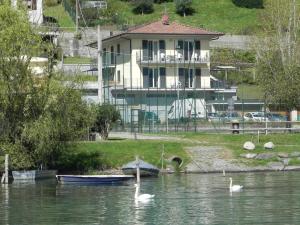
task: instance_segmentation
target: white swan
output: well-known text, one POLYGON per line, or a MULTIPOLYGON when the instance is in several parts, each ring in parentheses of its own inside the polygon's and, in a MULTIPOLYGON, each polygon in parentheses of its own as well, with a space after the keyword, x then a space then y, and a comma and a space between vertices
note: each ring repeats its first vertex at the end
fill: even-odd
POLYGON ((145 194, 141 194, 139 193, 140 187, 141 186, 137 184, 133 185, 136 187, 135 196, 135 200, 138 201, 145 202, 150 200, 156 195, 145 194))
POLYGON ((238 192, 242 190, 243 186, 239 185, 232 185, 232 179, 230 176, 229 180, 230 178, 230 187, 229 185, 230 192, 238 192))

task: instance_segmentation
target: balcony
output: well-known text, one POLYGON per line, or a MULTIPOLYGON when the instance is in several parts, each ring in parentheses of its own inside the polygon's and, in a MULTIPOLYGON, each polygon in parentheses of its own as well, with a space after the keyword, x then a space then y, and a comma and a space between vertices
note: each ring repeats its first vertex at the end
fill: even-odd
POLYGON ((183 57, 183 54, 179 53, 171 55, 170 55, 163 53, 158 54, 150 57, 148 56, 144 56, 141 52, 137 52, 136 55, 136 62, 140 64, 145 64, 149 65, 154 64, 166 64, 170 65, 175 64, 206 64, 210 62, 210 60, 208 55, 207 53, 205 57, 200 56, 200 54, 195 53, 188 57, 183 57))

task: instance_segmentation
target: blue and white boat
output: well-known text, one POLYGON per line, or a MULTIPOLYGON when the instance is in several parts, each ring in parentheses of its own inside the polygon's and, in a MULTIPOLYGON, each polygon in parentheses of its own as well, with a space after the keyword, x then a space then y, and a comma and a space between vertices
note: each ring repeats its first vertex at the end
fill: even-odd
POLYGON ((130 179, 134 178, 134 176, 130 175, 56 175, 57 181, 60 183, 70 183, 97 184, 119 184, 130 179))

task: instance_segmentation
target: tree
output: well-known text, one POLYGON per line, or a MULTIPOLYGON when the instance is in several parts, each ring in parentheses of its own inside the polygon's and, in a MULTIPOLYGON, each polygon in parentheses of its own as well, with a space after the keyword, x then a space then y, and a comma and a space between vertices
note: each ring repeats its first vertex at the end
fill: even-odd
POLYGON ((176 12, 177 13, 180 15, 185 17, 187 15, 192 15, 194 13, 194 9, 192 7, 192 0, 175 0, 176 12))
MULTIPOLYGON (((2 119, 1 123, 2 127, 2 131, 10 141, 14 141, 18 137, 20 137, 22 126, 22 122, 26 120, 26 113, 24 113, 24 107, 26 103, 33 102, 43 101, 43 95, 36 96, 38 87, 34 83, 34 78, 29 67, 31 58, 40 50, 41 44, 41 40, 33 31, 28 21, 27 15, 21 10, 13 10, 9 4, 0 5, 0 114, 2 114, 2 119), (28 98, 28 92, 38 98, 28 98)), ((33 104, 33 108, 30 108, 31 113, 37 114, 41 109, 35 104, 33 104)))
POLYGON ((99 132, 102 139, 106 140, 108 137, 108 135, 112 127, 112 124, 116 122, 121 118, 120 115, 119 111, 115 108, 115 106, 108 104, 105 104, 101 105, 97 105, 96 108, 96 117, 95 128, 97 132, 99 132))
POLYGON ((50 167, 55 165, 55 160, 59 157, 61 152, 68 143, 81 137, 83 132, 86 132, 90 124, 92 116, 89 108, 81 99, 81 94, 72 85, 72 83, 68 86, 61 81, 60 77, 53 72, 54 50, 51 44, 42 42, 41 38, 29 23, 27 15, 21 8, 17 10, 12 8, 9 3, 5 3, 0 6, 0 148, 11 155, 14 168, 36 168, 42 164, 50 167), (32 57, 41 55, 46 54, 48 58, 48 65, 45 66, 46 72, 41 76, 37 76, 31 69, 30 64, 32 57))
POLYGON ((153 8, 153 0, 133 0, 133 3, 134 7, 133 12, 137 14, 147 14, 152 13, 154 9, 153 8))
POLYGON ((70 142, 81 139, 87 135, 88 126, 90 127, 94 119, 92 112, 86 102, 81 101, 81 93, 72 86, 63 85, 59 80, 53 80, 50 85, 50 97, 47 99, 44 110, 38 118, 32 121, 24 123, 21 139, 21 143, 26 149, 30 149, 31 155, 36 166, 37 165, 42 165, 50 167, 54 167, 62 152, 70 142))
POLYGON ((271 103, 275 105, 281 104, 288 113, 300 106, 300 70, 299 66, 300 60, 300 35, 299 37, 300 23, 299 6, 296 0, 271 0, 273 1, 268 1, 265 7, 266 9, 262 17, 262 31, 257 34, 257 38, 254 42, 257 60, 256 67, 258 78, 258 82, 261 86, 264 92, 267 103, 271 103))

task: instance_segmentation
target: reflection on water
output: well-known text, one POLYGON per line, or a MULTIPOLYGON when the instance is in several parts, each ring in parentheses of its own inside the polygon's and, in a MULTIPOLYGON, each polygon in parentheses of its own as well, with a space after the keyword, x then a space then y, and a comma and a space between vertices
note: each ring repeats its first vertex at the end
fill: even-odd
POLYGON ((154 200, 146 203, 134 201, 135 186, 133 181, 121 186, 68 185, 59 185, 53 180, 34 183, 15 183, 8 185, 2 185, 0 191, 0 223, 5 225, 64 224, 76 225, 95 224, 113 225, 120 224, 147 225, 152 224, 174 225, 179 224, 244 224, 300 224, 300 172, 283 173, 257 173, 229 174, 224 177, 220 174, 167 175, 156 178, 142 180, 141 193, 148 193, 155 194, 154 200), (235 184, 244 185, 245 189, 241 192, 229 194, 229 176, 232 176, 235 184))

